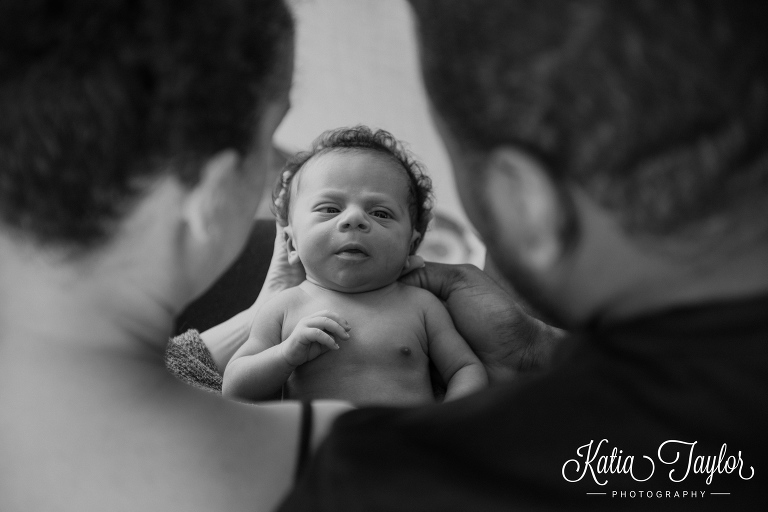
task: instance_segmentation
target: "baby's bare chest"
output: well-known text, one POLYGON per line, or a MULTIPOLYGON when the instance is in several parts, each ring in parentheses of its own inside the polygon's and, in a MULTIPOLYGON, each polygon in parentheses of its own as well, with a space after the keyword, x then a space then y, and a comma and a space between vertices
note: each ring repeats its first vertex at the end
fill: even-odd
POLYGON ((357 362, 370 364, 377 361, 383 363, 389 360, 403 360, 422 361, 427 355, 427 341, 424 312, 421 306, 400 295, 394 295, 383 300, 375 301, 357 301, 354 296, 328 297, 313 297, 297 308, 287 313, 283 324, 282 339, 287 338, 301 319, 324 310, 335 312, 350 325, 349 339, 335 338, 341 350, 325 354, 338 362, 352 363, 357 362))

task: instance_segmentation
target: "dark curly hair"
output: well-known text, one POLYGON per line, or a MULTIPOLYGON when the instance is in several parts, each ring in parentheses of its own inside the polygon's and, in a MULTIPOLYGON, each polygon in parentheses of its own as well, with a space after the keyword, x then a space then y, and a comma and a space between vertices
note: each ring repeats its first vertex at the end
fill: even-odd
POLYGON ((460 2, 410 0, 418 19, 424 77, 431 101, 463 149, 482 155, 502 144, 523 148, 544 163, 558 183, 578 185, 615 216, 627 232, 708 243, 725 237, 750 235, 756 240, 768 233, 768 66, 768 3, 715 0, 646 0, 642 1, 566 0, 543 2, 531 0, 467 0, 460 2))
POLYGON ((387 131, 379 129, 374 132, 367 126, 359 125, 352 127, 344 127, 324 132, 313 142, 310 150, 298 153, 289 158, 282 171, 273 193, 273 211, 281 225, 287 226, 290 203, 290 190, 293 179, 301 168, 313 157, 333 151, 344 150, 360 150, 377 152, 389 156, 401 166, 408 177, 409 191, 408 197, 410 218, 413 228, 422 235, 414 247, 414 252, 423 239, 432 216, 433 196, 431 179, 426 175, 424 166, 405 148, 404 144, 387 131))
POLYGON ((250 151, 260 110, 286 88, 293 30, 291 15, 283 0, 70 0, 61 3, 46 0, 3 0, 0 4, 0 192, 0 224, 43 246, 65 247, 81 253, 109 240, 114 228, 153 178, 164 172, 174 173, 186 186, 198 182, 201 162, 216 152, 230 147, 242 152, 250 151))

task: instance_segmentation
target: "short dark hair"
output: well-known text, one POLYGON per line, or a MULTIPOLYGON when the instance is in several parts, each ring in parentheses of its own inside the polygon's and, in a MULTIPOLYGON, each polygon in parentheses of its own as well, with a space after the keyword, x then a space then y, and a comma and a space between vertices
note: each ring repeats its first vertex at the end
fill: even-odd
POLYGON ((287 79, 277 80, 278 70, 288 62, 294 23, 282 0, 71 0, 62 3, 42 0, 13 0, 0 3, 0 190, 0 219, 3 224, 40 244, 85 249, 109 239, 113 227, 145 187, 138 183, 168 170, 189 186, 198 180, 201 163, 217 151, 231 147, 244 152, 252 146, 259 109, 282 88, 287 88, 287 79))
POLYGON ((409 192, 408 197, 410 218, 413 229, 420 233, 421 237, 413 247, 414 252, 423 239, 431 218, 433 199, 431 179, 426 175, 424 166, 407 150, 404 144, 387 131, 379 129, 374 132, 367 126, 360 125, 352 127, 345 127, 327 131, 316 138, 308 151, 298 153, 289 158, 282 171, 273 193, 273 210, 279 222, 284 226, 288 225, 291 183, 298 172, 312 157, 334 151, 371 151, 382 154, 392 159, 402 168, 408 179, 409 192))
POLYGON ((424 77, 432 100, 461 146, 480 155, 505 144, 525 149, 544 163, 558 184, 575 183, 615 215, 628 233, 696 240, 729 233, 735 227, 753 230, 752 236, 761 236, 768 228, 768 52, 766 3, 725 0, 551 0, 464 0, 457 2, 410 0, 418 19, 424 77))

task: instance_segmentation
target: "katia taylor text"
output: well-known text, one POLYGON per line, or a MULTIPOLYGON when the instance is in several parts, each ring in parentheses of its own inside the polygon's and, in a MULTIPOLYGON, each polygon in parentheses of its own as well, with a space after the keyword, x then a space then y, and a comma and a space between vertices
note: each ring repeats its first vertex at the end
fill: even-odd
POLYGON ((576 449, 577 457, 566 461, 562 467, 562 477, 569 482, 576 482, 590 476, 595 483, 602 486, 608 483, 610 475, 627 475, 637 482, 646 482, 652 478, 657 469, 666 473, 670 481, 677 483, 685 481, 690 475, 693 479, 700 475, 707 485, 711 484, 715 474, 737 474, 742 480, 750 480, 754 475, 754 468, 745 464, 740 450, 735 454, 729 452, 726 443, 723 443, 718 455, 702 455, 696 453, 696 441, 667 440, 660 444, 654 457, 646 455, 625 454, 623 450, 615 446, 611 447, 607 439, 596 442, 592 440, 576 449))

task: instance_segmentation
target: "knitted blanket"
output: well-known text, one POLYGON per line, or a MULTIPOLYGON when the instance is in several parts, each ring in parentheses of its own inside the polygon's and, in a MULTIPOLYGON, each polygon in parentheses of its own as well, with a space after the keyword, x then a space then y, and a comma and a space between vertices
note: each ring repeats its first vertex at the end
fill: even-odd
POLYGON ((165 361, 167 369, 179 379, 193 386, 210 392, 221 393, 222 383, 222 378, 217 369, 216 365, 207 348, 201 339, 198 331, 190 330, 182 334, 170 339, 166 348, 165 361))

